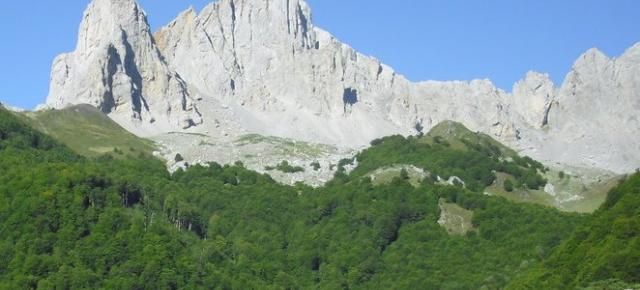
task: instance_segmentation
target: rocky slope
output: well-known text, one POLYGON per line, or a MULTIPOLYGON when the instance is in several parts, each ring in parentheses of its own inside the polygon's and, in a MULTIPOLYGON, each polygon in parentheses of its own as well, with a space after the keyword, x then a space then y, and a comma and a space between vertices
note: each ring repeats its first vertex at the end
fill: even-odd
POLYGON ((211 3, 199 13, 190 8, 152 36, 141 8, 132 0, 94 0, 84 15, 77 51, 59 57, 54 64, 48 105, 58 108, 77 103, 88 103, 98 106, 125 127, 142 136, 157 136, 174 131, 203 134, 219 140, 232 140, 248 133, 254 133, 351 148, 363 147, 374 138, 397 133, 408 135, 428 130, 443 120, 457 120, 473 130, 486 133, 534 158, 550 164, 592 167, 623 173, 640 167, 640 124, 636 116, 640 109, 640 43, 618 58, 612 60, 596 50, 590 50, 578 59, 562 86, 556 88, 547 75, 531 72, 508 93, 497 88, 488 80, 412 83, 376 59, 360 54, 313 24, 310 8, 303 0, 222 0, 211 3))

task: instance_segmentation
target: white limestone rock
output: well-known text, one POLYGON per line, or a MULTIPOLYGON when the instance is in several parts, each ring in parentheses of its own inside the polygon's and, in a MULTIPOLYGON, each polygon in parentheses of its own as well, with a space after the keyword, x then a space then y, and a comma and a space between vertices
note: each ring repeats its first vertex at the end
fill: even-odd
POLYGON ((607 169, 619 173, 628 173, 640 167, 640 79, 640 44, 636 44, 617 59, 611 59, 596 49, 591 49, 578 59, 559 90, 557 101, 551 108, 549 118, 548 144, 542 148, 541 154, 545 156, 547 160, 579 166, 607 169))
POLYGON ((488 80, 412 83, 378 60, 359 53, 313 25, 310 7, 302 0, 219 0, 208 5, 199 13, 189 8, 152 37, 140 8, 131 0, 94 0, 84 17, 77 52, 59 57, 54 66, 49 104, 58 107, 81 102, 88 102, 100 107, 117 121, 138 134, 176 130, 175 126, 139 122, 132 126, 130 119, 150 121, 198 123, 202 114, 202 125, 190 130, 215 137, 232 138, 249 133, 355 148, 366 146, 372 139, 391 134, 415 134, 419 131, 425 132, 443 120, 459 121, 472 130, 486 133, 532 157, 547 163, 599 168, 624 173, 640 167, 640 125, 637 118, 640 106, 640 43, 615 60, 593 49, 579 59, 561 87, 557 89, 546 74, 531 72, 508 93, 496 87, 488 80), (135 105, 138 99, 144 100, 148 107, 135 105), (198 111, 188 92, 197 100, 198 111))
POLYGON ((53 108, 63 108, 70 105, 84 103, 94 105, 117 120, 128 129, 142 135, 157 131, 164 131, 177 128, 184 129, 201 122, 200 116, 189 95, 186 84, 178 75, 167 67, 154 43, 145 14, 134 0, 93 0, 85 12, 79 33, 78 43, 75 51, 56 58, 52 67, 50 91, 46 104, 53 108))
POLYGON ((529 72, 524 79, 518 82, 514 86, 512 95, 513 101, 513 109, 522 116, 526 124, 532 125, 535 129, 540 129, 548 124, 548 114, 557 94, 556 89, 548 74, 543 74, 535 72, 529 72))

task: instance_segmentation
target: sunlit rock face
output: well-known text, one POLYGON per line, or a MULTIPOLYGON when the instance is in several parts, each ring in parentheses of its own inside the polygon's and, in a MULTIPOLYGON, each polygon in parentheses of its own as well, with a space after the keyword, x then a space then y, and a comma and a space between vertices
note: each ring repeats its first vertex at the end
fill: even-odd
POLYGON ((143 11, 131 0, 94 0, 85 14, 76 51, 57 58, 53 68, 49 105, 57 108, 76 103, 89 103, 99 107, 127 128, 140 135, 149 135, 178 130, 228 138, 248 133, 255 133, 352 148, 364 146, 374 138, 394 134, 410 135, 425 131, 445 120, 456 120, 473 130, 483 132, 535 158, 551 164, 601 168, 621 173, 640 167, 639 137, 640 83, 639 44, 617 59, 611 59, 596 50, 590 50, 577 61, 562 86, 556 88, 546 74, 531 72, 514 86, 512 94, 497 88, 488 80, 411 82, 377 59, 360 54, 325 31, 313 25, 311 10, 303 0, 222 0, 211 3, 198 13, 190 8, 152 36, 143 11))
POLYGON ((109 114, 130 130, 141 133, 157 130, 167 130, 187 128, 201 122, 199 114, 194 106, 185 82, 178 74, 168 68, 155 45, 145 14, 134 0, 94 0, 86 10, 80 28, 77 46, 74 52, 57 57, 53 65, 51 77, 50 92, 47 102, 50 107, 60 108, 79 103, 87 103, 98 107, 104 112, 109 114))

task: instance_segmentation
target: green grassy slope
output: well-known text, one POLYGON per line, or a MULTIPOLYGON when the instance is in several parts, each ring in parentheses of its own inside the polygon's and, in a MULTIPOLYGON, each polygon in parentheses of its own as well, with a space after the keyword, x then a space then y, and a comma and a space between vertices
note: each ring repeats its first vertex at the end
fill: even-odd
POLYGON ((636 173, 610 192, 603 206, 589 218, 587 222, 576 230, 569 239, 564 242, 540 265, 522 275, 511 283, 510 289, 573 289, 579 287, 591 287, 591 289, 638 289, 638 284, 634 286, 628 283, 640 283, 640 174, 636 173))
POLYGON ((448 142, 454 149, 467 150, 471 147, 479 147, 486 148, 505 157, 512 157, 517 156, 517 153, 489 136, 485 134, 471 131, 460 123, 452 121, 443 121, 434 127, 420 139, 423 141, 430 144, 448 142))
POLYGON ((89 105, 77 105, 61 110, 51 110, 25 113, 26 119, 32 126, 40 131, 53 137, 75 151, 82 155, 90 157, 94 157, 117 151, 115 156, 120 156, 143 153, 151 154, 155 149, 155 145, 151 141, 140 138, 128 132, 97 109, 89 105))
POLYGON ((501 161, 512 161, 512 163, 528 170, 518 172, 511 166, 504 167, 496 173, 496 180, 485 188, 485 192, 492 195, 500 196, 512 201, 531 203, 554 207, 564 211, 588 213, 594 212, 604 201, 607 192, 614 187, 622 177, 611 174, 603 174, 593 170, 581 169, 578 177, 571 177, 556 169, 546 168, 539 163, 527 157, 522 157, 516 152, 485 134, 470 131, 460 123, 449 121, 445 121, 434 127, 430 132, 423 136, 420 140, 431 145, 443 144, 455 149, 463 151, 480 151, 485 154, 497 156, 501 161), (553 184, 554 191, 553 195, 545 191, 543 181, 549 182, 553 184), (506 180, 514 186, 512 190, 506 190, 505 184, 506 180), (536 187, 531 184, 541 185, 536 187), (564 174, 562 178, 557 177, 564 174), (541 180, 537 175, 542 176, 541 180))

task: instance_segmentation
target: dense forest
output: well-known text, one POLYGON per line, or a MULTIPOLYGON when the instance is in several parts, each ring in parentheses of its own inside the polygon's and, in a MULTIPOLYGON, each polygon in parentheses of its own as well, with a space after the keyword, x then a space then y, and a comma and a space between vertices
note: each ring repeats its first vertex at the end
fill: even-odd
POLYGON ((554 250, 548 258, 542 263, 512 282, 512 289, 571 289, 579 287, 594 287, 591 289, 640 289, 640 174, 636 173, 610 192, 604 205, 573 233, 570 237, 554 250), (598 285, 609 285, 608 287, 602 287, 598 285), (638 284, 632 285, 629 282, 638 284))
POLYGON ((196 166, 170 174, 160 160, 134 150, 128 158, 113 158, 116 152, 96 158, 81 157, 49 137, 36 131, 0 107, 0 289, 485 289, 501 289, 508 285, 516 289, 567 289, 612 279, 617 283, 639 282, 638 199, 639 176, 634 176, 612 192, 603 208, 591 216, 566 213, 538 205, 512 203, 502 198, 483 195, 483 188, 495 180, 495 171, 522 176, 520 186, 540 187, 545 181, 535 172, 545 169, 529 158, 504 158, 499 150, 476 143, 460 148, 443 141, 427 142, 423 138, 394 136, 376 140, 371 147, 350 160, 341 160, 335 178, 324 187, 314 188, 303 185, 287 186, 276 183, 268 176, 245 169, 243 164, 196 166), (441 213, 440 202, 447 202, 473 212, 473 230, 463 235, 451 235, 438 223, 441 213), (405 174, 400 174, 389 183, 374 185, 368 173, 383 166, 400 163, 418 166, 431 174, 416 186, 412 185, 405 174), (458 176, 466 183, 450 185, 438 180, 458 176), (350 163, 356 167, 352 172, 345 169, 350 163))

